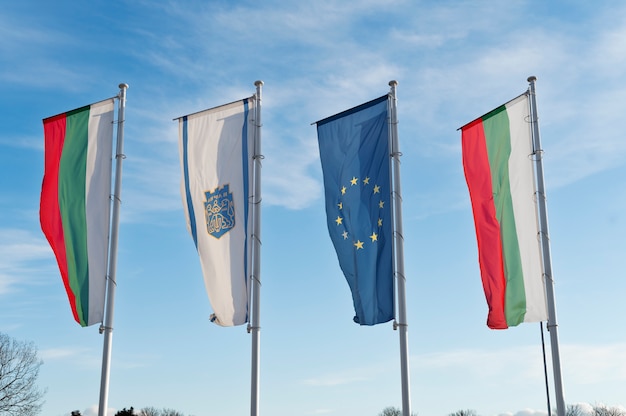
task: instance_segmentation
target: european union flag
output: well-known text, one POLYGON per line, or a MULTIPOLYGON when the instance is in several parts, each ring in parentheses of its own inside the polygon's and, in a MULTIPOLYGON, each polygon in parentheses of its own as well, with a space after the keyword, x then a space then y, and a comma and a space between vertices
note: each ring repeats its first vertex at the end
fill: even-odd
POLYGON ((356 315, 354 321, 362 325, 374 325, 392 320, 394 316, 393 251, 393 231, 390 194, 391 184, 388 111, 388 95, 317 122, 318 137, 325 190, 327 219, 329 232, 337 253, 340 265, 351 290, 356 315))

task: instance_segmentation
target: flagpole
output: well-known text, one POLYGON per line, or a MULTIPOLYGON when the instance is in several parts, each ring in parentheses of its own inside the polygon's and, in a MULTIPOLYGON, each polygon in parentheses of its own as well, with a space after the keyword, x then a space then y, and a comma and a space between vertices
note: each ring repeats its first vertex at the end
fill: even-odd
POLYGON ((552 359, 557 411, 557 416, 565 416, 565 405, 563 392, 558 335, 558 328, 556 312, 554 286, 554 282, 552 274, 552 269, 547 216, 546 196, 545 189, 542 159, 543 150, 542 152, 539 130, 535 88, 536 76, 530 76, 527 80, 530 85, 531 121, 533 130, 533 146, 536 164, 537 186, 537 200, 539 220, 539 231, 542 250, 544 283, 546 288, 547 303, 548 309, 548 318, 547 327, 550 334, 552 359))
POLYGON ((114 309, 114 303, 116 284, 117 251, 118 239, 119 217, 119 209, 121 201, 121 190, 122 162, 125 157, 123 153, 123 141, 124 135, 123 126, 125 119, 126 92, 128 84, 123 83, 119 84, 120 92, 118 96, 118 116, 116 154, 116 168, 111 225, 109 258, 107 282, 107 292, 106 313, 104 322, 100 327, 100 333, 104 333, 104 338, 101 379, 100 395, 98 416, 105 416, 107 411, 108 401, 110 367, 114 309))
POLYGON ((262 91, 263 81, 258 80, 255 82, 256 90, 254 148, 254 165, 253 170, 254 194, 252 198, 253 219, 252 244, 252 273, 251 277, 252 305, 251 323, 248 326, 248 332, 252 332, 251 377, 251 404, 250 412, 251 416, 259 416, 260 368, 260 288, 261 284, 260 279, 261 211, 261 161, 263 157, 261 153, 261 111, 262 91))
POLYGON ((408 330, 406 304, 406 290, 405 285, 406 281, 404 269, 404 242, 402 226, 400 167, 400 156, 397 123, 397 98, 396 91, 397 81, 393 80, 389 82, 391 99, 391 152, 393 168, 393 196, 395 232, 394 237, 395 259, 394 266, 397 285, 398 321, 394 321, 394 329, 399 328, 401 361, 402 401, 402 416, 411 416, 408 346, 408 330))

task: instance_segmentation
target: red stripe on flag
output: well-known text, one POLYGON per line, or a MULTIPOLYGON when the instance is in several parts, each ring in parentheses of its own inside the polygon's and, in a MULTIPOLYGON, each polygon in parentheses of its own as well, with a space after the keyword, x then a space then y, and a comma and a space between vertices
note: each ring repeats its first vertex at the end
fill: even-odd
POLYGON ((482 283, 489 309, 487 324, 490 329, 508 329, 504 310, 506 282, 504 272, 500 226, 496 217, 496 210, 494 204, 491 174, 484 130, 482 120, 478 119, 464 127, 462 132, 463 165, 471 200, 476 230, 482 283))
POLYGON ((44 120, 44 140, 45 144, 44 171, 40 204, 40 221, 43 232, 50 244, 56 257, 64 285, 67 293, 74 319, 80 323, 76 308, 75 296, 69 284, 66 247, 60 211, 58 193, 59 169, 66 133, 66 114, 61 114, 44 120))

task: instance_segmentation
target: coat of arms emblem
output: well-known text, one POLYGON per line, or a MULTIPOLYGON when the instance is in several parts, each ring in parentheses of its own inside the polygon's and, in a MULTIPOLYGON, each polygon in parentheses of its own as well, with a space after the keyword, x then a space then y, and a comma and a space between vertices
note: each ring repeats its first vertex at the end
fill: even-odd
POLYGON ((227 184, 220 188, 216 188, 212 193, 211 191, 205 192, 205 214, 207 229, 208 233, 214 237, 219 239, 223 235, 232 229, 235 225, 235 209, 232 194, 229 190, 229 185, 227 184))

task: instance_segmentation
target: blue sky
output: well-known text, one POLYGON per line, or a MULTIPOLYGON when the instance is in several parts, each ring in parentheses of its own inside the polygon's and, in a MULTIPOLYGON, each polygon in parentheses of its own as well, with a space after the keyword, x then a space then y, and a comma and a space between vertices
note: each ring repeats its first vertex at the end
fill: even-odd
POLYGON ((397 79, 407 285, 412 410, 423 416, 444 415, 467 407, 483 415, 546 415, 539 324, 526 324, 501 332, 486 328, 486 305, 480 281, 473 221, 461 163, 460 134, 455 129, 527 90, 527 76, 536 75, 563 374, 565 402, 625 406, 626 358, 624 254, 626 250, 626 142, 622 135, 626 94, 626 6, 620 1, 434 1, 378 0, 294 2, 274 1, 58 1, 7 2, 0 14, 0 80, 3 129, 0 135, 0 330, 17 339, 33 341, 44 361, 38 383, 48 389, 42 416, 65 416, 77 409, 90 416, 98 401, 103 338, 96 327, 81 328, 73 321, 54 257, 39 228, 38 208, 43 166, 43 118, 116 95, 119 82, 129 83, 125 132, 125 153, 110 394, 111 414, 124 407, 171 407, 191 416, 249 414, 250 338, 244 327, 222 328, 209 323, 210 309, 193 243, 186 230, 179 191, 180 172, 175 117, 251 96, 257 79, 263 80, 263 176, 261 344, 261 413, 267 415, 377 415, 384 407, 401 405, 398 334, 390 324, 364 328, 352 323, 352 302, 327 233, 316 131, 310 123, 387 93, 389 80, 397 79))

